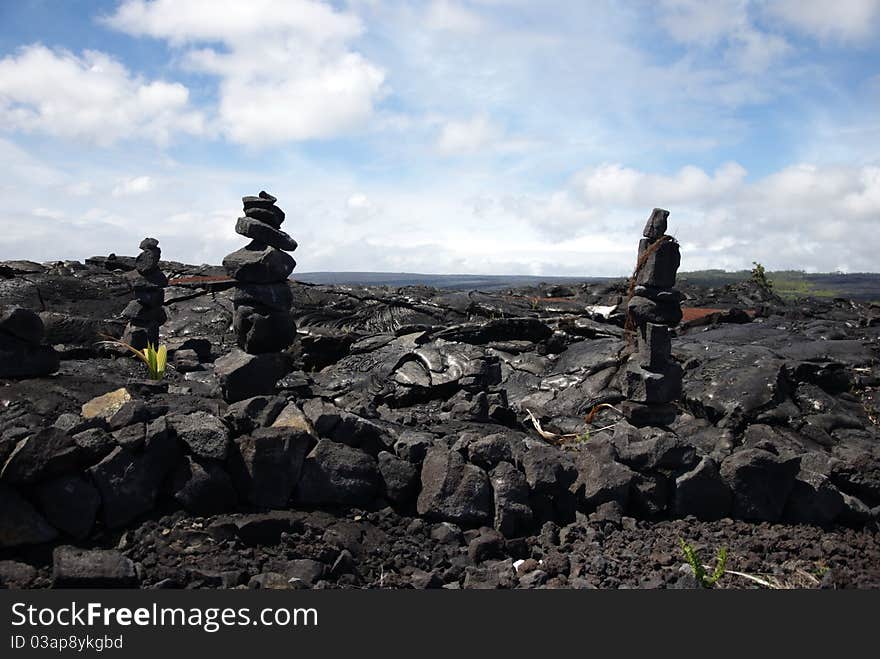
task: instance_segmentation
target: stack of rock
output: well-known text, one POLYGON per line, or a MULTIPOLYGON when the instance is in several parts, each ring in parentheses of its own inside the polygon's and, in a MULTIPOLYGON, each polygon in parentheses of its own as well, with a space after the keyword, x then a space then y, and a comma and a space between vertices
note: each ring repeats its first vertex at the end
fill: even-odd
POLYGON ((158 346, 160 326, 168 319, 164 309, 164 289, 169 282, 159 267, 161 251, 155 238, 145 238, 140 244, 141 253, 135 261, 135 270, 128 276, 136 297, 125 309, 122 314, 128 321, 122 340, 137 349, 144 349, 148 343, 154 346, 158 346))
POLYGON ((18 378, 35 377, 53 373, 59 369, 59 356, 52 347, 41 345, 44 334, 44 324, 35 312, 21 307, 14 306, 10 307, 0 307, 0 378, 18 378))
POLYGON ((224 258, 223 265, 230 277, 236 280, 233 323, 239 347, 251 355, 282 351, 292 344, 296 335, 296 326, 291 310, 293 300, 288 278, 296 265, 294 259, 287 253, 296 250, 297 242, 279 228, 285 218, 284 212, 275 205, 277 199, 262 190, 258 196, 247 196, 242 198, 245 216, 237 219, 236 232, 252 240, 249 244, 224 258))
POLYGON ((681 396, 683 371, 671 358, 671 329, 681 321, 681 293, 674 289, 680 258, 679 244, 666 233, 669 212, 662 209, 654 209, 645 227, 639 246, 637 266, 633 284, 633 293, 627 305, 628 327, 635 332, 636 349, 629 357, 625 372, 624 388, 627 400, 624 404, 624 413, 633 425, 666 425, 675 419, 676 409, 671 403, 681 396))

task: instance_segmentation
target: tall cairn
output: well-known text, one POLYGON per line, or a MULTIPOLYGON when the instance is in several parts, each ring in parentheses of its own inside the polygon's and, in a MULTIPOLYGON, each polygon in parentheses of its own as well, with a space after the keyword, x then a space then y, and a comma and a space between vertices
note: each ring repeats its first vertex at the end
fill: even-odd
POLYGON ((143 349, 149 344, 157 347, 159 340, 159 330, 167 318, 164 308, 164 289, 169 282, 159 267, 161 252, 156 239, 147 237, 140 244, 141 253, 136 259, 134 271, 128 275, 136 298, 126 306, 122 314, 128 321, 122 340, 137 349, 143 349))
POLYGON ((239 348, 253 355, 283 351, 293 343, 296 335, 296 326, 291 310, 293 301, 292 291, 287 282, 296 264, 289 254, 297 248, 296 241, 280 229, 286 214, 274 204, 278 199, 262 190, 258 196, 243 196, 244 216, 237 219, 236 233, 251 239, 249 245, 224 257, 223 265, 229 275, 237 281, 233 301, 234 307, 233 324, 239 348))
POLYGON ((663 426, 673 422, 677 409, 671 404, 681 396, 683 373, 682 368, 671 358, 671 331, 682 319, 681 301, 684 297, 674 288, 680 261, 680 249, 677 241, 666 234, 669 211, 655 207, 646 224, 639 244, 637 265, 632 284, 632 294, 627 305, 627 328, 635 334, 636 347, 629 357, 624 374, 624 388, 627 399, 623 405, 624 413, 632 425, 643 426, 648 425, 663 426))

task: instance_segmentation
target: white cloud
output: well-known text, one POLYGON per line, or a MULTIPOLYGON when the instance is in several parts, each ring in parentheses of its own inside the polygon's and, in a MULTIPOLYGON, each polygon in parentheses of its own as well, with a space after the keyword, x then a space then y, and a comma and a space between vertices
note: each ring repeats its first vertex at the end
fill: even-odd
POLYGON ((383 96, 384 71, 348 45, 363 33, 363 26, 354 14, 337 11, 327 4, 310 0, 192 0, 182 3, 171 0, 126 0, 105 23, 129 34, 159 38, 185 49, 185 61, 192 69, 220 77, 219 126, 231 140, 256 146, 338 136, 363 128, 374 113, 374 106, 383 96))
POLYGON ((483 22, 479 15, 458 3, 447 0, 434 0, 430 4, 426 13, 425 22, 429 28, 458 33, 477 33, 483 28, 483 22))
POLYGON ((112 191, 112 195, 116 197, 135 195, 141 194, 150 191, 155 187, 155 180, 149 176, 137 176, 139 177, 126 178, 119 181, 112 191))
POLYGON ((745 72, 761 72, 793 50, 784 37, 757 28, 751 15, 751 8, 748 0, 723 0, 712 2, 700 0, 663 0, 660 4, 660 23, 678 43, 708 48, 723 44, 725 48, 725 56, 728 61, 745 72))
POLYGON ((360 192, 350 195, 346 201, 346 221, 355 224, 366 222, 374 218, 379 214, 380 210, 367 195, 360 192))
POLYGON ((722 200, 741 186, 747 173, 743 167, 736 163, 726 163, 710 175, 698 167, 685 166, 672 176, 648 173, 616 164, 607 164, 584 170, 575 176, 575 187, 588 206, 609 207, 617 206, 649 208, 659 205, 673 206, 682 203, 702 205, 722 200))
POLYGON ((821 39, 848 42, 864 41, 876 33, 880 19, 880 0, 773 0, 764 3, 764 9, 771 16, 807 35, 821 39))
POLYGON ((501 131, 492 123, 487 115, 480 115, 470 119, 459 121, 448 121, 442 126, 436 145, 439 152, 445 155, 455 155, 475 153, 491 145, 501 137, 501 131))
POLYGON ((52 50, 39 44, 26 47, 0 60, 0 123, 27 132, 40 132, 57 137, 81 139, 107 146, 122 138, 139 137, 162 143, 167 142, 172 134, 179 132, 198 134, 204 131, 203 115, 190 109, 188 89, 180 84, 161 81, 146 81, 130 73, 124 65, 107 54, 95 51, 86 51, 80 56, 61 50, 52 50))

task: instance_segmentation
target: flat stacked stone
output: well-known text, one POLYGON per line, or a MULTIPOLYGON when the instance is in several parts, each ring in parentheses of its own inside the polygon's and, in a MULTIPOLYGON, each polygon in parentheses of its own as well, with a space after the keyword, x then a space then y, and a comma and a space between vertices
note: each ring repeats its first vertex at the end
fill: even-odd
POLYGON ((164 307, 164 289, 168 284, 167 278, 159 267, 161 251, 155 238, 145 238, 140 244, 141 254, 135 259, 135 270, 129 273, 128 277, 136 298, 123 310, 122 315, 128 322, 122 340, 137 349, 144 349, 148 343, 158 347, 160 326, 168 319, 164 307))
POLYGON ((676 240, 666 234, 669 211, 655 208, 647 222, 639 246, 633 293, 627 305, 629 324, 635 331, 637 349, 629 356, 624 375, 624 384, 627 400, 624 406, 624 413, 633 425, 666 425, 675 418, 675 408, 671 404, 681 396, 683 373, 682 369, 671 357, 671 329, 678 324, 683 316, 680 305, 683 296, 674 289, 677 271, 680 265, 680 248, 676 240))
POLYGON ((258 196, 243 196, 244 216, 237 219, 236 232, 252 240, 249 244, 224 258, 223 265, 227 272, 237 283, 233 301, 234 307, 233 324, 239 347, 251 355, 283 351, 291 345, 297 333, 292 311, 292 292, 287 282, 296 264, 288 252, 296 250, 297 242, 280 228, 286 216, 276 205, 277 198, 261 190, 258 196))

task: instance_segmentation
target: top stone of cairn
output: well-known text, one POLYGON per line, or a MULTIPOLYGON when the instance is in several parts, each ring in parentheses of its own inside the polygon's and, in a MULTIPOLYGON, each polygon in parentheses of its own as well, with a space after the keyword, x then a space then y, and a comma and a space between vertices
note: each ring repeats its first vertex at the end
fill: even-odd
POLYGON ((642 235, 650 240, 656 240, 665 234, 667 227, 669 212, 670 211, 658 208, 654 208, 646 224, 642 235))

